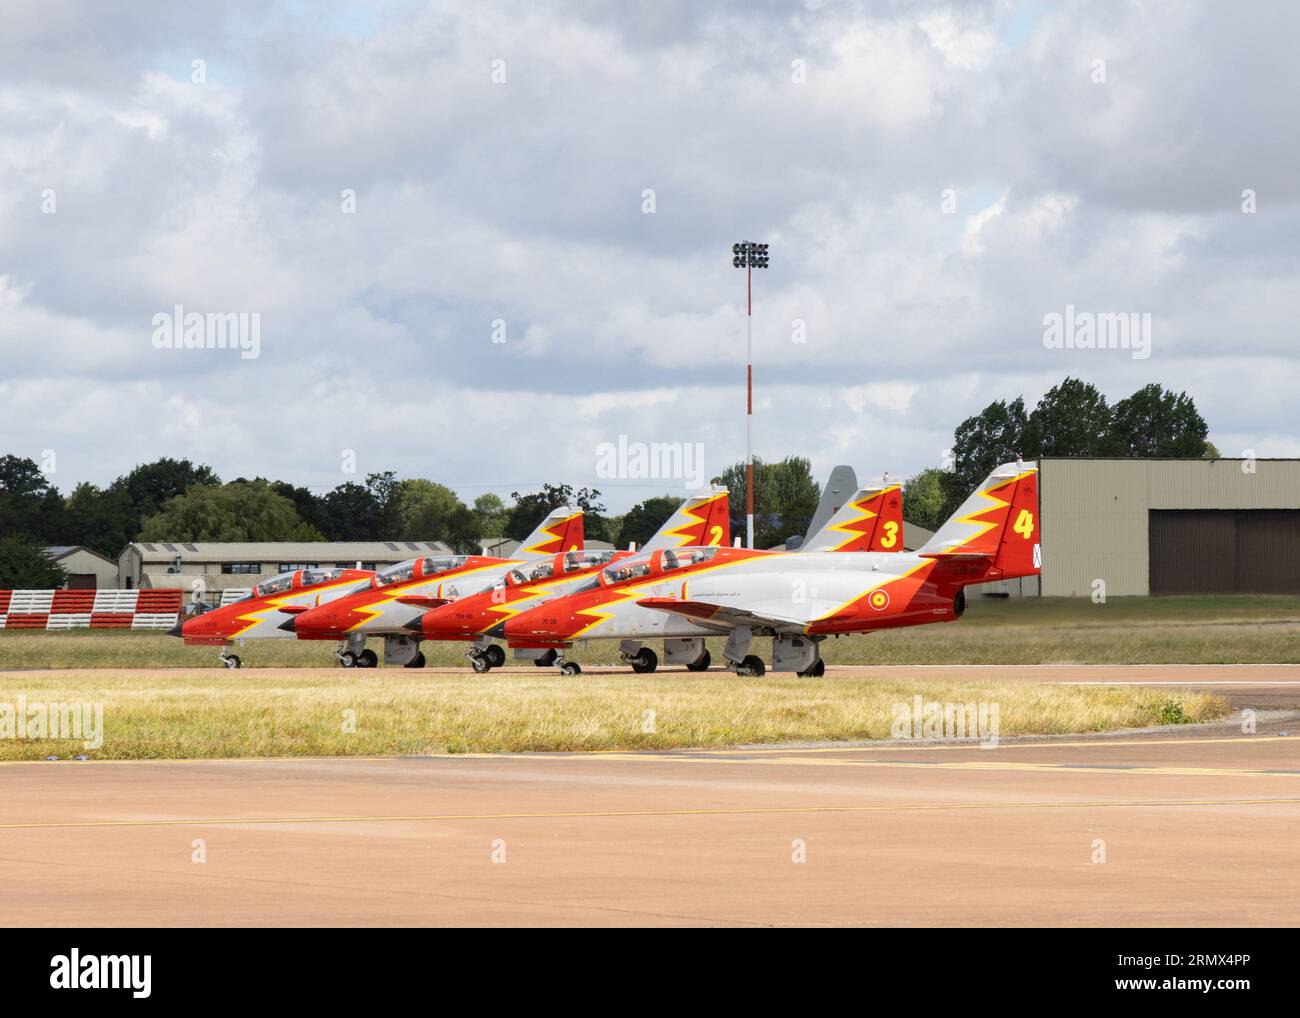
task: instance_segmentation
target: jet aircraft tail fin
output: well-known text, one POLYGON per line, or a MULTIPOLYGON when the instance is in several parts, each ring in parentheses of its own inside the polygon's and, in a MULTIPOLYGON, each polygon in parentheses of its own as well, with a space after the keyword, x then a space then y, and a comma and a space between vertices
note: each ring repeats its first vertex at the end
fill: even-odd
POLYGON ((802 552, 826 551, 833 552, 895 552, 904 550, 901 485, 885 480, 861 487, 834 514, 830 519, 798 549, 802 552))
POLYGON ((1037 575, 1041 568, 1037 468, 1017 462, 998 466, 919 552, 922 557, 940 559, 984 559, 988 565, 987 580, 1037 575))
POLYGON ((582 548, 585 540, 582 508, 560 507, 551 511, 521 544, 515 554, 519 557, 534 557, 549 556, 582 548))
POLYGON ((728 490, 724 488, 688 498, 646 543, 641 550, 646 551, 692 546, 725 547, 731 544, 731 535, 728 490))

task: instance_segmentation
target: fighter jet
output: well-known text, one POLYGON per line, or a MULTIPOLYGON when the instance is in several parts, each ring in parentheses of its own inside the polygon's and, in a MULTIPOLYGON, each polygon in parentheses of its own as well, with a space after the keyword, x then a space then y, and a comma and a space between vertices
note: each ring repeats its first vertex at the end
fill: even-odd
POLYGON ((700 642, 707 636, 727 636, 724 658, 740 676, 761 676, 766 670, 763 660, 749 650, 755 635, 773 639, 773 669, 812 677, 825 673, 819 645, 827 637, 958 619, 963 614, 967 585, 1038 574, 1042 563, 1038 532, 1037 469, 1015 462, 997 468, 923 547, 915 552, 773 553, 741 549, 693 548, 645 553, 612 563, 570 595, 514 616, 489 631, 516 647, 556 650, 561 670, 570 676, 581 671, 576 662, 565 662, 561 654, 577 640, 616 639, 635 645, 647 638, 700 642))
MULTIPOLYGON (((631 552, 568 554, 529 569, 521 567, 509 571, 489 589, 429 611, 406 625, 418 638, 473 641, 467 654, 474 670, 481 673, 504 664, 505 652, 492 640, 491 631, 510 618, 571 593, 612 562, 631 552)), ((886 480, 859 488, 831 517, 804 547, 813 551, 902 551, 901 487, 886 480)), ((731 542, 727 490, 695 496, 682 505, 641 550, 643 554, 663 549, 695 547, 725 547, 731 542)), ((712 658, 702 638, 664 640, 665 662, 695 671, 708 670, 712 658)), ((620 658, 638 673, 654 672, 660 658, 653 649, 629 638, 620 644, 620 658)), ((515 656, 545 667, 558 660, 557 648, 514 646, 515 656)))
MULTIPOLYGON (((504 574, 490 588, 430 610, 407 623, 406 628, 422 639, 473 641, 467 653, 474 671, 484 672, 505 662, 504 650, 487 635, 490 629, 512 616, 570 592, 612 562, 630 555, 631 551, 568 551, 549 560, 515 567, 504 574)), ((645 545, 642 552, 696 545, 719 547, 730 543, 728 493, 726 489, 692 497, 680 506, 645 545)), ((668 660, 698 670, 709 667, 708 655, 696 647, 689 658, 681 657, 676 647, 667 648, 668 660)), ((553 648, 532 649, 516 648, 516 656, 543 666, 552 664, 557 655, 553 648)), ((649 648, 637 648, 637 655, 629 659, 635 671, 653 671, 658 659, 649 648)))
POLYGON ((376 667, 379 655, 364 645, 369 636, 384 636, 384 662, 407 667, 423 667, 426 659, 406 625, 428 610, 489 587, 510 568, 582 548, 584 538, 582 510, 566 507, 553 510, 508 558, 485 556, 460 556, 411 559, 383 570, 348 594, 283 622, 281 627, 304 640, 339 640, 336 656, 343 667, 376 667))
POLYGON ((170 635, 181 637, 186 645, 215 645, 221 647, 219 657, 226 668, 240 668, 241 657, 226 652, 226 646, 237 640, 276 638, 290 638, 292 634, 284 630, 283 624, 298 614, 342 596, 374 576, 373 571, 347 568, 305 569, 283 573, 259 583, 243 598, 185 621, 168 631, 170 635))

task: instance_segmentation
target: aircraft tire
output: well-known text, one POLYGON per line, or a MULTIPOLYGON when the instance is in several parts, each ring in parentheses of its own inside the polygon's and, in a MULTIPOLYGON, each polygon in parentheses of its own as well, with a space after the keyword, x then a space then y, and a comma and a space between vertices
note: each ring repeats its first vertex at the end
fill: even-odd
POLYGON ((497 668, 502 667, 505 663, 506 656, 502 647, 496 644, 492 644, 485 649, 484 654, 493 668, 497 668))
POLYGON ((560 671, 564 676, 572 677, 581 673, 581 669, 577 662, 567 662, 560 667, 560 671))
POLYGON ((656 669, 658 664, 658 658, 654 651, 647 647, 642 647, 632 659, 631 664, 633 671, 639 674, 653 673, 656 669))
POLYGON ((711 653, 706 649, 702 655, 695 661, 687 665, 688 671, 695 672, 700 672, 707 671, 711 664, 711 653))
POLYGON ((417 651, 417 654, 403 667, 410 668, 421 668, 425 667, 426 663, 425 655, 421 652, 417 651))
POLYGON ((239 669, 242 663, 240 658, 236 655, 227 655, 223 660, 223 666, 228 669, 239 669))
POLYGON ((470 657, 471 665, 475 672, 481 674, 488 672, 492 667, 491 663, 485 655, 481 654, 476 654, 470 657))
POLYGON ((359 667, 366 668, 373 668, 378 666, 378 655, 372 650, 368 648, 360 653, 357 657, 357 663, 359 667))
POLYGON ((765 672, 765 666, 761 658, 755 655, 748 655, 741 662, 739 673, 744 677, 750 677, 759 678, 764 676, 765 672))
POLYGON ((343 651, 338 657, 341 667, 348 668, 352 668, 357 667, 357 656, 349 651, 343 651))
POLYGON ((823 659, 819 658, 807 669, 798 673, 800 677, 822 677, 825 673, 825 665, 823 659))
POLYGON ((558 656, 557 651, 553 648, 546 650, 546 653, 534 660, 534 664, 538 667, 549 667, 554 664, 558 656))

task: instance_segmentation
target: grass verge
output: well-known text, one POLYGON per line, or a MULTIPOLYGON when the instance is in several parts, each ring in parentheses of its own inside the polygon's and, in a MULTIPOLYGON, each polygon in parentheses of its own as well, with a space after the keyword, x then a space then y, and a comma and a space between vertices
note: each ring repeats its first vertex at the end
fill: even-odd
POLYGON ((1092 732, 1160 724, 1212 721, 1231 711, 1223 699, 1205 694, 1148 689, 957 682, 938 674, 924 684, 833 676, 814 681, 775 675, 744 682, 725 672, 591 675, 575 680, 554 675, 429 675, 411 671, 322 669, 309 671, 189 670, 116 674, 110 669, 0 675, 0 703, 28 702, 103 703, 104 743, 93 751, 74 741, 0 739, 0 759, 17 760, 81 754, 103 759, 424 754, 429 753, 669 749, 799 741, 873 740, 890 738, 896 704, 909 704, 917 694, 926 702, 997 704, 1000 736, 1092 732))

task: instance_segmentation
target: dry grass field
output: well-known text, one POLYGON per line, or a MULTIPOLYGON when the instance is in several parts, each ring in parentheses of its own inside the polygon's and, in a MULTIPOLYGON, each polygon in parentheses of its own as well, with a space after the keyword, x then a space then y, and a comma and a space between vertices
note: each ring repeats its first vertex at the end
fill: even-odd
POLYGON ((887 682, 832 673, 815 680, 770 674, 761 680, 740 680, 728 672, 605 673, 566 678, 554 673, 437 673, 392 669, 222 670, 200 669, 124 672, 108 669, 0 674, 0 701, 103 703, 103 746, 92 750, 72 741, 0 739, 0 760, 86 755, 99 759, 398 754, 649 749, 808 741, 890 739, 895 706, 922 695, 927 702, 997 704, 1000 736, 1089 732, 1159 724, 1207 721, 1226 716, 1229 706, 1219 697, 1183 691, 968 681, 938 672, 932 681, 887 682))

